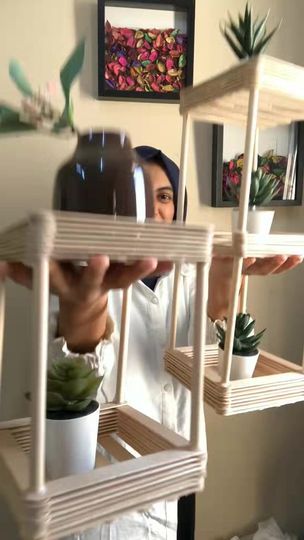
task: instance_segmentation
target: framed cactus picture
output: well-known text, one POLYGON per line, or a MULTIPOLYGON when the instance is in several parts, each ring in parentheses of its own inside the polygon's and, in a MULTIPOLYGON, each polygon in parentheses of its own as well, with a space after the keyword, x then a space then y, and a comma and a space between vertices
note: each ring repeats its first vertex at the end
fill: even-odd
POLYGON ((192 84, 193 78, 194 20, 195 14, 195 0, 148 0, 98 0, 98 95, 100 99, 137 100, 178 102, 181 88, 192 84))
MULTIPOLYGON (((265 202, 260 203, 266 206, 298 206, 302 204, 304 169, 304 123, 296 123, 265 130, 259 132, 258 157, 258 169, 260 174, 270 179, 275 187, 271 197, 265 197, 265 202)), ((239 191, 242 174, 245 137, 245 129, 238 126, 223 125, 213 125, 212 173, 212 207, 226 207, 237 206, 236 197, 230 196, 239 191)))

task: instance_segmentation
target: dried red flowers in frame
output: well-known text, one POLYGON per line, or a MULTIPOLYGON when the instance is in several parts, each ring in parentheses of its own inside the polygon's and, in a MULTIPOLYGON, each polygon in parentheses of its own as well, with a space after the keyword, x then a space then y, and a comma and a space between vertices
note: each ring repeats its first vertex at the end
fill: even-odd
MULTIPOLYGON (((193 70, 194 16, 194 0, 176 0, 176 9, 184 11, 187 22, 187 32, 182 28, 150 26, 121 26, 112 24, 110 19, 102 21, 105 16, 105 5, 111 4, 111 0, 99 0, 99 37, 104 41, 99 46, 99 96, 103 97, 123 99, 139 99, 171 101, 179 101, 179 91, 185 86, 192 84, 193 70)), ((138 5, 139 10, 144 8, 152 3, 140 1, 138 5)), ((153 3, 161 11, 165 4, 158 0, 153 3)), ((130 2, 126 1, 120 3, 127 6, 130 2)), ((134 6, 134 1, 130 4, 134 6)))

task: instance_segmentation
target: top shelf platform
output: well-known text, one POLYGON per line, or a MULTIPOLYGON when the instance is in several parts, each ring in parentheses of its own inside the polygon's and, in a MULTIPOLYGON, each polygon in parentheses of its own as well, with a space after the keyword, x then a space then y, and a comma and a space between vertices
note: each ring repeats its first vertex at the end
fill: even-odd
POLYGON ((82 213, 47 211, 41 211, 38 213, 32 214, 26 219, 8 228, 0 234, 0 260, 20 262, 30 264, 42 255, 59 260, 75 260, 86 261, 90 257, 97 254, 107 254, 112 260, 122 262, 135 261, 142 258, 153 257, 163 261, 186 262, 192 263, 209 262, 212 250, 213 226, 195 226, 176 223, 171 224, 161 223, 151 220, 144 223, 137 222, 135 218, 119 217, 82 213))
POLYGON ((258 128, 267 128, 304 120, 304 68, 266 55, 260 55, 248 60, 242 61, 234 67, 219 75, 195 86, 181 90, 180 111, 182 115, 189 113, 194 118, 205 122, 222 124, 226 123, 242 125, 246 124, 247 120, 249 93, 252 89, 259 89, 259 95, 258 128))
POLYGON ((219 256, 265 257, 282 254, 304 256, 304 234, 278 234, 260 235, 223 232, 213 232, 213 227, 175 223, 169 224, 150 221, 141 224, 130 218, 80 213, 48 211, 42 211, 31 215, 26 219, 13 225, 0 233, 0 260, 19 262, 30 264, 43 254, 51 258, 68 261, 85 261, 95 254, 106 254, 114 261, 129 262, 148 257, 154 257, 164 261, 196 263, 201 262, 209 262, 212 253, 219 256))

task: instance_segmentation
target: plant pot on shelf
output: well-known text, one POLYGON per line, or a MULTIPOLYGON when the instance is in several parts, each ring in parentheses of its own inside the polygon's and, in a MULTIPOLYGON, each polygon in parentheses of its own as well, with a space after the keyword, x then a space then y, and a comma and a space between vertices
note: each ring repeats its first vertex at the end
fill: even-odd
POLYGON ((47 475, 49 479, 54 479, 70 475, 84 473, 93 469, 95 464, 99 417, 99 403, 93 399, 84 411, 78 412, 68 411, 48 412, 46 423, 46 465, 47 475))
MULTIPOLYGON (((254 209, 250 208, 248 212, 247 229, 248 233, 259 234, 263 234, 265 235, 270 233, 275 211, 274 210, 254 209)), ((232 212, 232 231, 237 230, 239 212, 239 208, 234 208, 232 212)))
MULTIPOLYGON (((236 315, 233 343, 230 379, 233 380, 251 378, 254 372, 259 355, 259 351, 258 347, 265 331, 265 329, 255 335, 254 329, 255 325, 255 321, 249 313, 243 313, 241 312, 236 315)), ((218 352, 218 370, 221 377, 224 375, 224 350, 226 341, 227 325, 227 318, 222 321, 216 321, 216 331, 219 342, 218 352)))
POLYGON ((46 452, 46 472, 49 479, 54 479, 70 475, 84 473, 93 470, 95 463, 99 418, 99 404, 95 398, 103 377, 97 374, 95 369, 88 366, 85 357, 79 355, 76 359, 65 359, 54 361, 48 370, 47 385, 46 452))
MULTIPOLYGON (((258 353, 254 355, 248 355, 250 356, 232 354, 232 360, 231 367, 230 380, 246 379, 252 377, 258 360, 259 354, 259 350, 258 353)), ((224 351, 220 346, 218 349, 218 368, 220 376, 222 377, 224 373, 224 351)))

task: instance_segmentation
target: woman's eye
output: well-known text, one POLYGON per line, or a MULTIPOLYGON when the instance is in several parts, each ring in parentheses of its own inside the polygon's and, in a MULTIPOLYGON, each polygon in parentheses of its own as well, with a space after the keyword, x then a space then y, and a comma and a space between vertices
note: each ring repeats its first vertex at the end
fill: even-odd
POLYGON ((160 195, 159 193, 158 200, 161 202, 169 202, 173 200, 173 197, 171 193, 161 193, 160 195))

